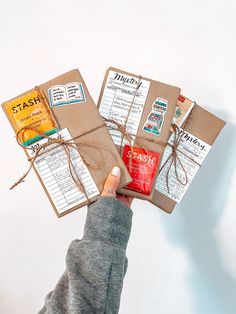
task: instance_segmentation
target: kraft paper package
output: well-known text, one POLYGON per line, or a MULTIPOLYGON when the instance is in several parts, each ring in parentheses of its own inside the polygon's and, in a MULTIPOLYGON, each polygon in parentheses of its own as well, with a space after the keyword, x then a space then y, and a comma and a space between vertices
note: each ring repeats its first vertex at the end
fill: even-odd
POLYGON ((98 102, 99 111, 102 116, 107 119, 107 125, 113 140, 117 147, 132 177, 132 182, 124 188, 119 189, 120 193, 149 201, 153 199, 155 183, 163 152, 168 140, 169 132, 172 120, 180 91, 178 87, 171 86, 148 78, 126 72, 122 70, 111 67, 106 71, 98 102), (119 123, 119 127, 113 122, 119 123))
POLYGON ((5 113, 14 130, 16 134, 20 144, 24 149, 31 163, 33 161, 33 167, 58 217, 65 215, 95 200, 103 189, 104 182, 112 167, 116 165, 121 168, 121 177, 120 188, 126 185, 132 180, 119 154, 103 121, 79 71, 75 69, 64 74, 34 88, 2 104, 5 113), (66 140, 66 144, 61 143, 66 140))
MULTIPOLYGON (((180 129, 180 133, 181 139, 177 148, 179 156, 183 169, 178 161, 176 168, 179 177, 179 181, 176 176, 174 164, 170 167, 171 160, 171 146, 167 146, 165 150, 162 162, 166 162, 168 157, 169 160, 166 165, 160 173, 156 181, 155 192, 151 201, 152 203, 168 213, 172 212, 176 205, 176 204, 180 202, 209 151, 225 124, 223 120, 214 115, 184 96, 180 95, 176 109, 175 115, 173 121, 180 129), (167 170, 170 169, 168 177, 168 184, 169 190, 167 187, 167 170)), ((172 134, 169 140, 170 145, 173 145, 173 140, 174 134, 172 134)))

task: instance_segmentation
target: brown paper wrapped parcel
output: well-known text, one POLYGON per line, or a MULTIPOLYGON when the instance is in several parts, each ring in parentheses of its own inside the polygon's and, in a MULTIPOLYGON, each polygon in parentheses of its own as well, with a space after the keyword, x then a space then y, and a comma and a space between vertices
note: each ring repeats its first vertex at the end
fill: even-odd
POLYGON ((120 188, 131 182, 131 178, 119 154, 103 121, 79 71, 75 69, 68 72, 34 88, 2 104, 4 110, 15 132, 19 141, 31 162, 35 171, 58 217, 62 216, 91 202, 97 198, 102 190, 104 182, 110 170, 116 165, 121 168, 121 177, 120 188))

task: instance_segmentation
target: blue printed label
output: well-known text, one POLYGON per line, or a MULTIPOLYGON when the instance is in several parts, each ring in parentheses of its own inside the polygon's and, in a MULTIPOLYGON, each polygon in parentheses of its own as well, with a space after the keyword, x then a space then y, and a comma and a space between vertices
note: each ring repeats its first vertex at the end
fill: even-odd
POLYGON ((73 82, 65 85, 58 85, 51 87, 48 91, 50 106, 53 107, 68 105, 78 103, 82 103, 86 101, 84 90, 82 84, 77 82, 73 82))

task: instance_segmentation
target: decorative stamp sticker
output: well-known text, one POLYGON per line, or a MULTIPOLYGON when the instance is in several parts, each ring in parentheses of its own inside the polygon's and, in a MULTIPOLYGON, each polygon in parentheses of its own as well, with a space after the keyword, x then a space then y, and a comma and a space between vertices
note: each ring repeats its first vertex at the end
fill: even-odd
POLYGON ((50 106, 53 107, 68 105, 78 103, 82 103, 86 101, 86 99, 83 87, 81 83, 74 82, 63 85, 56 85, 50 88, 48 91, 50 106))
POLYGON ((164 116, 167 110, 168 105, 168 101, 162 98, 158 97, 154 102, 152 106, 152 110, 148 116, 146 121, 143 127, 143 130, 154 134, 158 136, 161 134, 161 130, 164 122, 164 116))
POLYGON ((194 102, 193 102, 187 98, 181 95, 179 95, 178 101, 176 107, 175 113, 172 122, 178 126, 179 127, 181 127, 191 111, 194 106, 194 102))

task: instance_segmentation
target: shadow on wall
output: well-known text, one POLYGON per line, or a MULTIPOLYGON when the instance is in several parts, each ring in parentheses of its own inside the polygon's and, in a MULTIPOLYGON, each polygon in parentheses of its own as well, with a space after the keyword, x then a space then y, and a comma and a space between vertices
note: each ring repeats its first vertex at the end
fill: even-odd
MULTIPOLYGON (((231 124, 227 124, 219 136, 202 166, 192 183, 181 204, 178 205, 171 216, 163 216, 166 231, 171 241, 184 248, 191 260, 193 266, 189 280, 194 297, 194 302, 195 310, 193 314, 232 314, 236 313, 236 280, 226 273, 223 266, 213 231, 224 210, 231 184, 232 175, 235 168, 236 154, 236 126, 231 124)), ((219 116, 225 116, 219 112, 219 116)))

